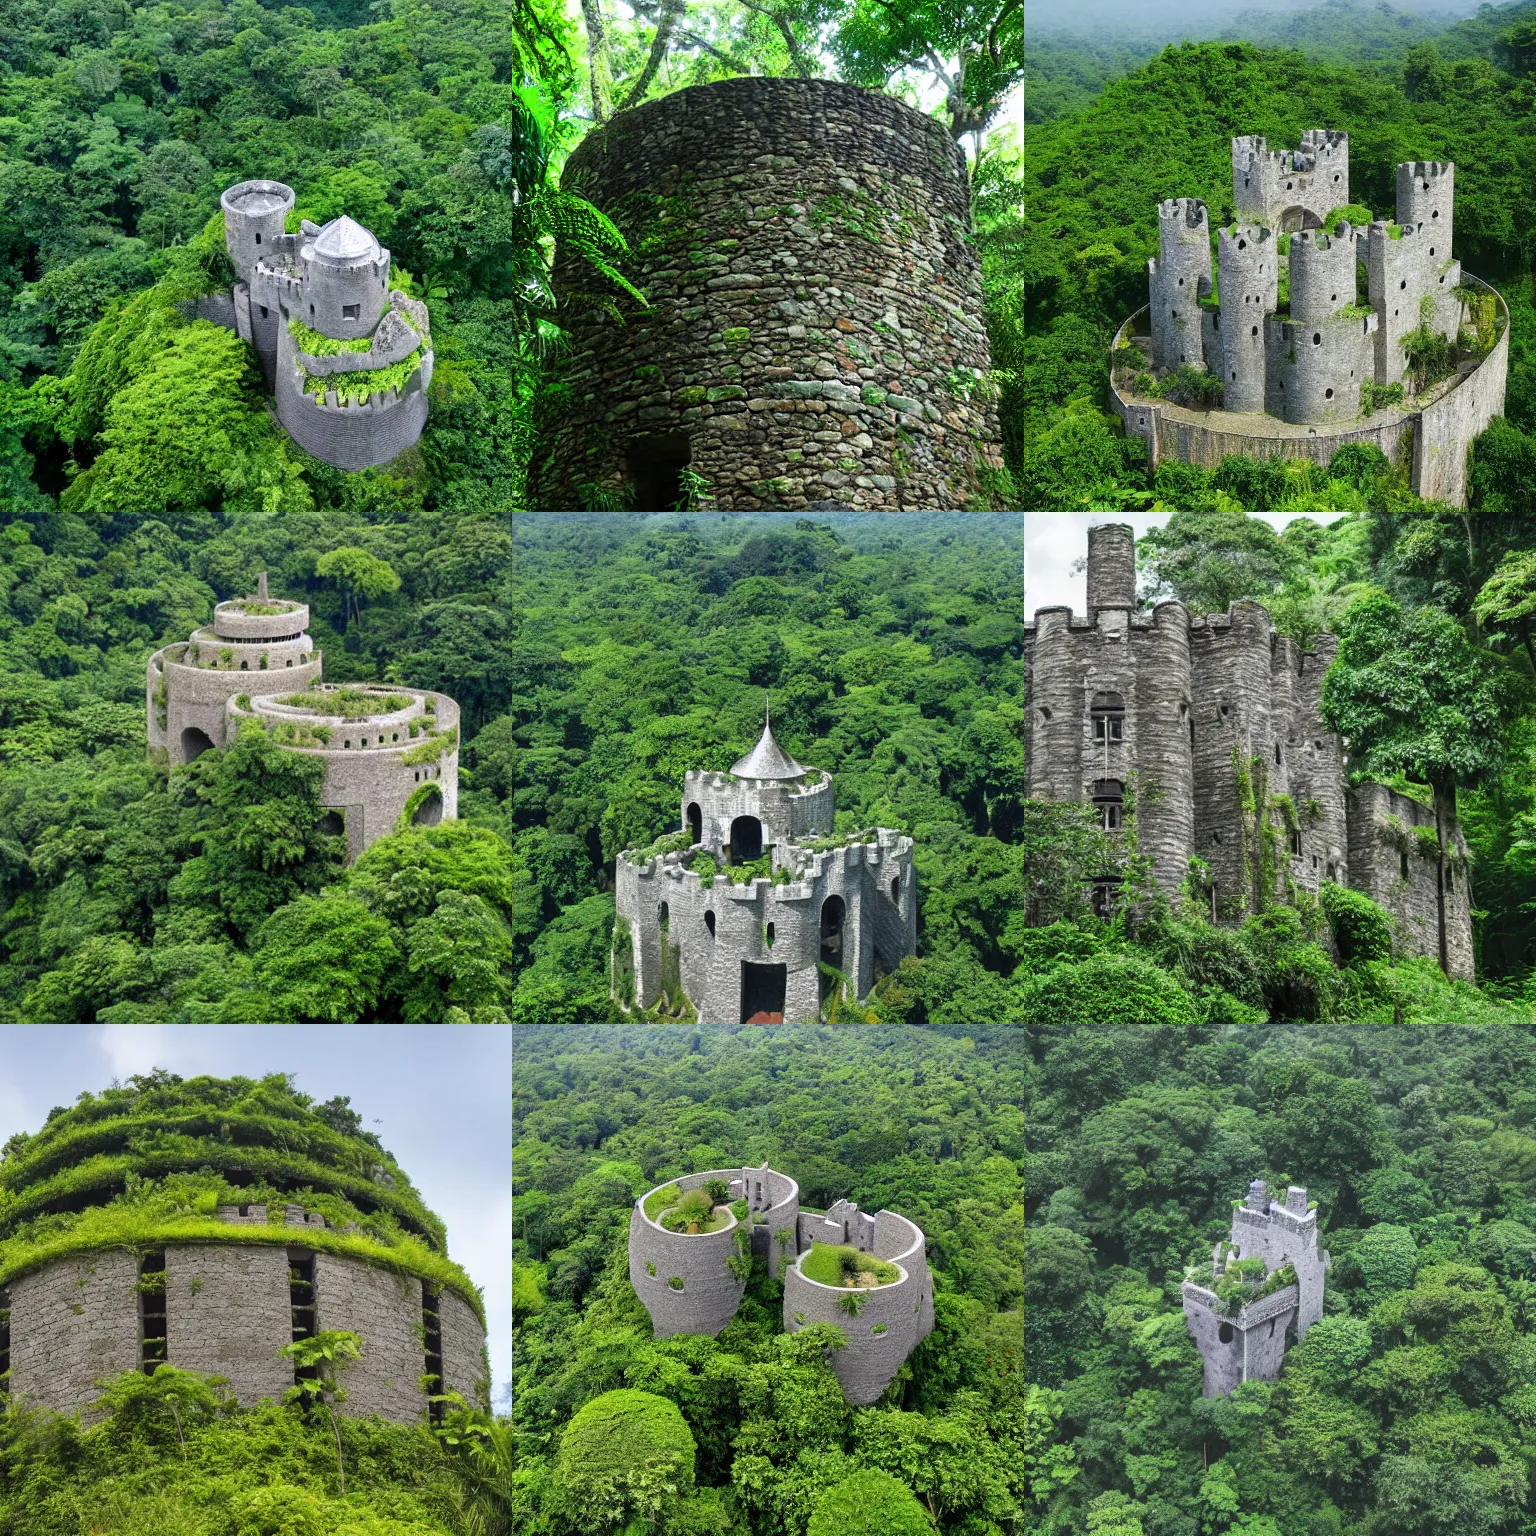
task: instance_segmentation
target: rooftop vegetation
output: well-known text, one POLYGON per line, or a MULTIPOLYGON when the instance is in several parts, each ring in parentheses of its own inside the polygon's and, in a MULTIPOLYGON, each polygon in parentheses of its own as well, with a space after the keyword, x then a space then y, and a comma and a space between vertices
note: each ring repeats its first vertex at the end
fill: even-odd
POLYGON ((343 688, 335 691, 312 690, 284 696, 276 701, 281 704, 347 720, 354 720, 396 712, 409 706, 414 701, 410 695, 373 693, 360 688, 343 688))
POLYGON ((293 1234, 284 1224, 284 1204, 295 1204, 324 1215, 327 1228, 305 1227, 305 1243, 451 1286, 479 1310, 478 1293, 466 1274, 446 1257, 443 1223, 423 1205, 407 1176, 341 1097, 318 1105, 279 1075, 258 1079, 180 1078, 159 1071, 54 1110, 40 1132, 13 1135, 0 1152, 0 1283, 51 1259, 105 1247, 153 1248, 175 1240, 286 1244, 293 1234), (255 1204, 269 1207, 266 1226, 230 1225, 216 1216, 219 1204, 255 1204))
POLYGON ((800 1270, 805 1277, 822 1284, 852 1289, 890 1284, 900 1279, 900 1271, 894 1266, 848 1245, 835 1245, 813 1241, 811 1249, 800 1261, 800 1270))
POLYGON ((729 1183, 722 1179, 714 1179, 704 1186, 683 1193, 675 1183, 652 1193, 644 1202, 643 1208, 645 1215, 668 1231, 686 1235, 701 1235, 720 1230, 732 1224, 732 1211, 724 1205, 729 1195, 729 1183))

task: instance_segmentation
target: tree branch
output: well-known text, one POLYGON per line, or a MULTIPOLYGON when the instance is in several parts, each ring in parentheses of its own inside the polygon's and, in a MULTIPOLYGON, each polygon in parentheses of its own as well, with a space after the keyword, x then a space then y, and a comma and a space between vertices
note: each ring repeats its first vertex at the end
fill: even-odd
POLYGON ((801 78, 814 78, 817 72, 809 55, 794 35, 787 19, 779 13, 753 0, 739 0, 744 7, 767 18, 776 25, 782 36, 794 67, 801 78))
POLYGON ((582 11, 588 38, 589 82, 595 120, 600 124, 604 123, 612 116, 611 77, 608 42, 600 0, 582 0, 582 11))
POLYGON ((618 110, 627 110, 641 100, 664 60, 674 31, 685 7, 685 0, 663 0, 662 6, 656 29, 643 71, 620 104, 618 110))

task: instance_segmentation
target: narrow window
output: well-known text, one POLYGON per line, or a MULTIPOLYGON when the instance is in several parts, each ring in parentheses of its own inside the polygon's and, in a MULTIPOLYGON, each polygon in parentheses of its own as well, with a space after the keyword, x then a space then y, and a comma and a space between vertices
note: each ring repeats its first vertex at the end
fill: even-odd
POLYGON ((257 230, 254 235, 254 242, 256 245, 260 245, 262 240, 261 233, 257 230))
POLYGON ((891 898, 893 902, 899 902, 900 884, 899 877, 891 879, 891 898))
POLYGON ((660 928, 665 932, 669 925, 669 905, 666 901, 662 901, 659 905, 658 912, 658 919, 660 928))
MULTIPOLYGON (((298 1342, 313 1336, 317 1332, 315 1295, 314 1254, 300 1250, 288 1249, 291 1325, 292 1341, 298 1342)), ((304 1367, 296 1364, 294 1371, 295 1384, 302 1387, 308 1381, 316 1379, 318 1372, 315 1366, 304 1367)))
POLYGON ((269 310, 267 306, 264 305, 260 306, 261 317, 266 318, 269 316, 269 310))
POLYGON ((1400 852, 1400 878, 1406 881, 1409 877, 1408 858, 1406 852, 1400 852))
POLYGON ((716 923, 715 914, 712 910, 705 913, 705 925, 712 939, 715 937, 716 929, 716 923))
POLYGON ((1280 743, 1276 742, 1274 748, 1274 756, 1276 765, 1282 765, 1282 756, 1280 743))
POLYGON ((1124 790, 1122 781, 1107 779, 1095 782, 1093 797, 1093 803, 1100 818, 1101 826, 1106 830, 1114 830, 1123 826, 1124 810, 1124 790))
POLYGON ((1291 849, 1292 856, 1297 857, 1302 857, 1302 841, 1300 831, 1292 831, 1290 835, 1291 849))
POLYGON ((165 1284, 165 1255, 162 1250, 144 1254, 140 1259, 138 1284, 141 1324, 141 1367, 144 1374, 152 1376, 159 1365, 168 1361, 167 1346, 165 1284))
POLYGON ((765 938, 766 946, 770 949, 774 946, 775 932, 774 924, 770 922, 766 925, 765 938))
POLYGON ((424 1352, 424 1375, 429 1397, 428 1409, 430 1422, 437 1424, 442 1422, 444 1403, 432 1399, 446 1392, 443 1373, 439 1294, 428 1282, 422 1281, 422 1313, 424 1352))
POLYGON ((342 314, 344 319, 356 319, 360 317, 360 304, 344 304, 342 307, 342 314))

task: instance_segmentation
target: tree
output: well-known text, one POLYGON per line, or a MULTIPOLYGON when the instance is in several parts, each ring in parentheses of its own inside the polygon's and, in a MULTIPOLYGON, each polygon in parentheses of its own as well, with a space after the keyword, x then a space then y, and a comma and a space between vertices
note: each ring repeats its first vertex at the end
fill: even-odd
POLYGON ((1272 527, 1245 512, 1175 512, 1165 527, 1149 529, 1138 542, 1138 558, 1151 583, 1153 600, 1169 594, 1183 602, 1193 615, 1225 613, 1232 602, 1245 598, 1261 600, 1278 590, 1295 562, 1272 527))
POLYGON ((399 960, 399 951, 390 926, 358 901, 329 894, 322 898, 304 897, 278 909, 262 927, 256 940, 258 978, 272 999, 274 1010, 285 1018, 305 1021, 355 1022, 370 1011, 384 991, 387 979, 399 960))
MULTIPOLYGON (((1481 624, 1512 629, 1525 647, 1536 675, 1536 643, 1533 639, 1532 627, 1536 620, 1536 552, 1512 552, 1507 554, 1494 574, 1484 585, 1474 601, 1473 612, 1481 624)), ((1500 640, 1503 635, 1491 634, 1487 639, 1500 640)))
POLYGON ((345 1497, 345 1477, 341 1438, 333 1405, 345 1402, 348 1395, 339 1383, 339 1373, 362 1357, 363 1339, 357 1333, 344 1330, 323 1330, 283 1346, 281 1353, 294 1361, 296 1374, 304 1384, 297 1384, 285 1394, 285 1401, 302 1403, 306 1407, 312 1402, 319 1402, 327 1410, 336 1444, 340 1490, 345 1497))
POLYGON ((825 1492, 815 1506, 805 1536, 932 1536, 935 1526, 907 1485, 878 1468, 865 1468, 851 1475, 825 1492))
POLYGON ((1455 820, 1457 785, 1476 783, 1497 773, 1503 760, 1505 732, 1518 704, 1513 677, 1495 659, 1471 645, 1460 623, 1432 606, 1406 611, 1383 593, 1357 602, 1340 623, 1340 651, 1323 684, 1322 713, 1329 728, 1345 735, 1353 776, 1407 774, 1433 786, 1438 850, 1437 908, 1441 968, 1449 974, 1445 910, 1446 837, 1455 820))
POLYGON ((693 1490, 696 1448, 694 1438, 675 1403, 653 1393, 628 1388, 606 1392, 583 1404, 561 1433, 554 1477, 572 1513, 577 1513, 590 1530, 611 1530, 635 1515, 650 1524, 670 1501, 693 1490))
POLYGON ((1024 0, 855 0, 852 11, 839 25, 833 44, 846 78, 859 84, 884 86, 894 72, 910 68, 928 73, 943 86, 951 133, 957 141, 972 135, 979 149, 980 136, 1001 111, 1005 98, 1023 75, 1024 0))
POLYGON ((400 577, 388 563, 355 546, 341 546, 322 555, 316 560, 315 575, 335 583, 341 595, 343 628, 347 625, 349 612, 354 623, 360 624, 361 603, 365 599, 373 601, 396 592, 401 584, 400 577))

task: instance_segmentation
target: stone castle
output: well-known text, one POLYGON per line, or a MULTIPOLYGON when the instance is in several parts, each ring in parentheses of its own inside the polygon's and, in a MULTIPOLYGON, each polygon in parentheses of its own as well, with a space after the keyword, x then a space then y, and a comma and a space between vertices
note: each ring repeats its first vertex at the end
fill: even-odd
POLYGON ((844 977, 847 990, 862 1000, 879 979, 916 950, 916 896, 912 838, 885 827, 835 836, 832 775, 797 763, 775 742, 765 709, 764 733, 755 747, 726 774, 692 770, 685 775, 679 830, 644 851, 623 851, 616 861, 613 989, 622 1006, 648 1009, 661 1002, 677 1012, 691 1008, 703 1023, 818 1022, 822 1002, 844 977))
POLYGON ((1270 151, 1261 136, 1232 139, 1234 222, 1216 232, 1216 280, 1213 284, 1209 210, 1201 199, 1175 197, 1159 203, 1159 256, 1150 260, 1146 340, 1138 340, 1135 316, 1116 342, 1144 348, 1155 377, 1188 366, 1203 368, 1220 384, 1220 408, 1190 411, 1151 396, 1125 372, 1115 383, 1116 408, 1129 434, 1147 439, 1154 469, 1162 454, 1214 468, 1226 454, 1303 456, 1324 464, 1347 442, 1375 443, 1393 463, 1407 463, 1418 495, 1466 504, 1466 453, 1474 437, 1504 410, 1508 316, 1500 295, 1463 271, 1453 255, 1454 164, 1429 161, 1402 163, 1396 167, 1396 222, 1380 218, 1357 229, 1341 213, 1350 204, 1348 135, 1333 130, 1307 130, 1298 150, 1270 151), (1478 346, 1462 350, 1456 371, 1417 394, 1404 339, 1425 332, 1456 345, 1466 329, 1478 332, 1478 346), (1367 296, 1357 290, 1357 265, 1366 271, 1367 296))
POLYGON ((1330 1254, 1318 1248, 1317 1215, 1304 1187, 1288 1186, 1284 1201, 1271 1200, 1264 1180, 1254 1179, 1245 1202, 1234 1202, 1229 1239, 1215 1242, 1209 1273, 1191 1273, 1182 1284, 1182 1300, 1187 1326, 1204 1361, 1203 1396, 1227 1395, 1245 1381, 1272 1381, 1278 1377, 1285 1350, 1301 1340, 1322 1315, 1326 1272, 1331 1266, 1330 1254), (1226 1285, 1230 1294, 1224 1299, 1215 1287, 1226 1285), (1230 1295, 1234 1282, 1247 1294, 1230 1295))
POLYGON ((798 1183, 767 1166, 693 1173, 657 1186, 635 1201, 629 1231, 629 1274, 634 1291, 650 1315, 658 1338, 683 1333, 716 1336, 733 1318, 745 1292, 745 1267, 739 1275, 728 1262, 735 1256, 765 1259, 772 1273, 783 1278, 783 1328, 789 1333, 815 1322, 836 1324, 846 1336, 846 1347, 833 1351, 830 1362, 850 1403, 864 1406, 877 1400, 912 1351, 934 1329, 932 1284, 926 1263, 924 1232, 908 1219, 886 1209, 871 1216, 843 1199, 824 1213, 800 1209, 798 1183), (853 1247, 896 1267, 900 1279, 862 1291, 863 1305, 852 1314, 842 1304, 849 1291, 811 1279, 802 1273, 802 1260, 817 1243, 853 1247), (745 1200, 748 1214, 739 1220, 733 1212, 718 1230, 695 1234, 665 1229, 646 1206, 672 1186, 685 1193, 713 1180, 729 1183, 731 1200, 745 1200))
POLYGON ((369 231, 344 214, 321 227, 305 218, 296 234, 284 231, 296 199, 292 188, 277 181, 250 180, 231 187, 222 196, 226 246, 237 277, 231 294, 197 302, 196 313, 229 326, 256 350, 280 423, 302 448, 328 464, 351 471, 384 464, 418 441, 427 418, 433 354, 427 305, 389 286, 390 254, 369 231))
POLYGON ((319 758, 326 765, 321 797, 327 831, 347 837, 349 863, 378 838, 404 824, 434 824, 457 815, 459 708, 454 699, 435 691, 380 684, 322 684, 322 659, 307 631, 308 605, 269 597, 263 571, 254 595, 217 604, 212 624, 150 656, 146 676, 148 747, 172 765, 187 764, 208 748, 231 745, 244 723, 261 724, 279 746, 319 758))
MULTIPOLYGON (((1339 647, 1335 636, 1319 634, 1313 652, 1276 633, 1266 608, 1254 601, 1238 602, 1224 615, 1193 617, 1177 599, 1161 603, 1149 614, 1136 605, 1134 533, 1129 526, 1105 524, 1088 529, 1088 615, 1078 618, 1068 607, 1046 607, 1025 623, 1025 781, 1029 798, 1092 804, 1106 829, 1122 838, 1127 816, 1135 815, 1137 841, 1163 891, 1176 898, 1200 859, 1207 872, 1197 898, 1218 922, 1235 922, 1292 888, 1316 893, 1327 880, 1361 891, 1396 917, 1401 948, 1439 959, 1442 908, 1446 964, 1451 976, 1474 978, 1466 843, 1457 824, 1446 829, 1446 887, 1441 891, 1433 809, 1377 783, 1348 784, 1343 742, 1321 719, 1322 680, 1339 647), (1272 888, 1263 890, 1266 844, 1271 850, 1272 888)), ((1094 894, 1101 906, 1119 882, 1108 870, 1094 894)))
POLYGON ((572 348, 562 372, 570 391, 555 411, 535 468, 531 504, 549 509, 715 507, 726 510, 814 508, 959 510, 992 502, 1001 442, 964 154, 943 124, 883 92, 821 79, 741 77, 688 87, 620 113, 588 134, 568 159, 561 182, 611 215, 630 240, 625 269, 649 303, 597 291, 587 265, 567 250, 558 255, 553 278, 572 348))

